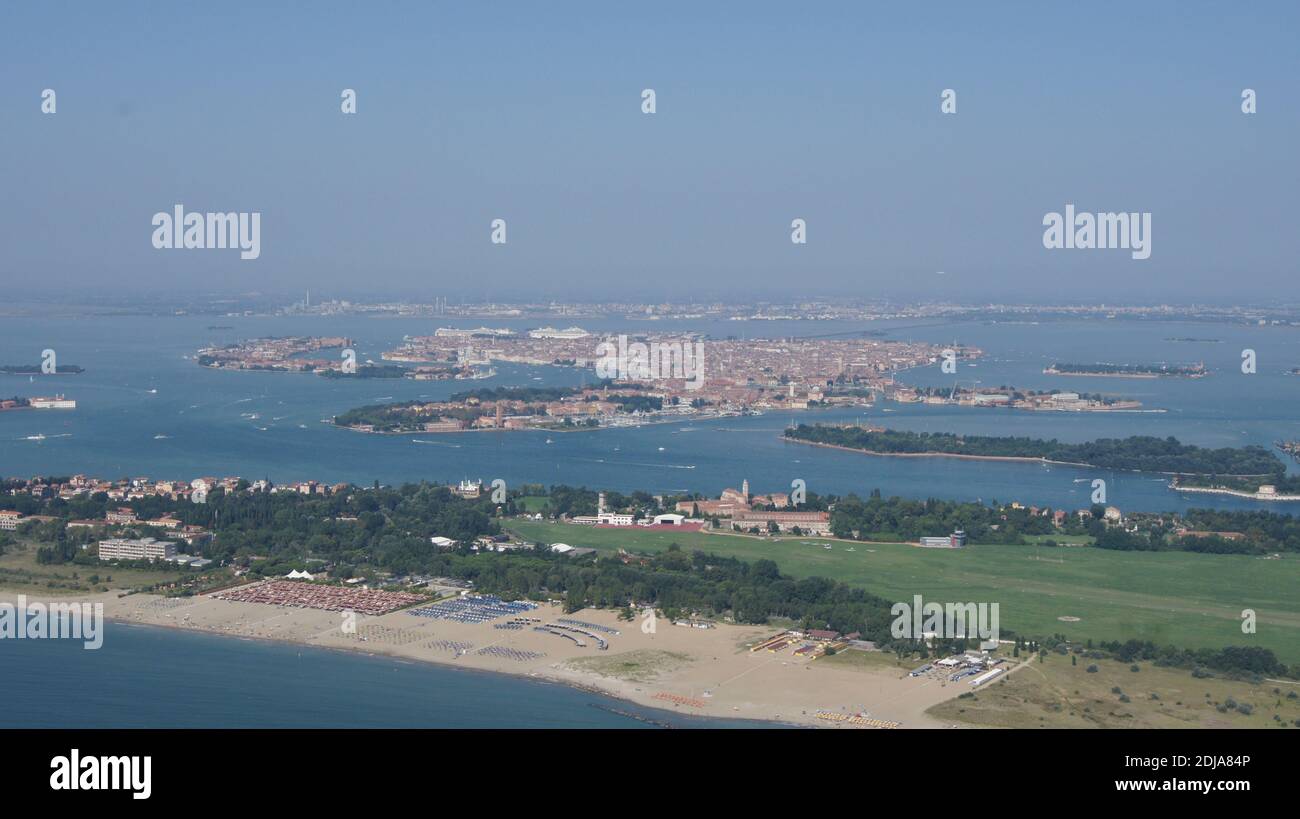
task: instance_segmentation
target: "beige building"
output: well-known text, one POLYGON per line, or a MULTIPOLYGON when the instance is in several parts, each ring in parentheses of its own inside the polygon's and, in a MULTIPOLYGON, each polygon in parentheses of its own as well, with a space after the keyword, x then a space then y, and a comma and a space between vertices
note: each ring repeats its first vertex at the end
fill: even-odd
POLYGON ((153 538, 133 539, 115 538, 99 541, 99 559, 104 560, 118 559, 127 560, 156 559, 166 559, 174 557, 176 553, 175 543, 160 541, 153 538))

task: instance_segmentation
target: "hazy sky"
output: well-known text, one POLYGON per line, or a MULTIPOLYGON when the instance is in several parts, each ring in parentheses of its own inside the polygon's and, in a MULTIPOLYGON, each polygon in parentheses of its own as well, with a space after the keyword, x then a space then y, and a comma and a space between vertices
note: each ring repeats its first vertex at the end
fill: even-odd
POLYGON ((697 3, 202 3, 3 3, 0 15, 0 280, 6 290, 313 291, 313 297, 659 298, 826 295, 1002 299, 1300 301, 1294 208, 1300 180, 1300 54, 1296 3, 697 3), (151 218, 179 203, 188 210, 261 212, 261 257, 243 262, 232 250, 156 250, 151 218), (1081 211, 1151 212, 1151 258, 1140 262, 1123 250, 1046 250, 1042 217, 1069 204, 1081 211), (807 219, 808 244, 792 245, 790 221, 807 219), (507 245, 489 242, 492 219, 507 220, 507 245), (357 90, 358 114, 340 112, 342 89, 357 90), (1258 114, 1240 112, 1244 88, 1257 91, 1258 114), (940 93, 956 90, 957 114, 940 113, 940 93), (40 112, 45 88, 57 92, 57 114, 40 112), (657 113, 640 111, 644 88, 656 90, 657 113))

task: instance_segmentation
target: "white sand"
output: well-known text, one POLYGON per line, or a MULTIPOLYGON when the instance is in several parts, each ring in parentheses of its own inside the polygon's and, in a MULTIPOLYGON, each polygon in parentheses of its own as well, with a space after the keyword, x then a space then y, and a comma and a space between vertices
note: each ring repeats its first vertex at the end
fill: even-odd
MULTIPOLYGON (((380 616, 356 616, 357 634, 344 634, 340 613, 219 600, 208 597, 170 598, 139 594, 119 598, 117 592, 68 598, 103 603, 107 619, 343 649, 540 678, 595 690, 643 705, 697 715, 781 721, 823 727, 851 728, 814 717, 817 710, 864 714, 872 718, 900 723, 902 728, 944 726, 924 711, 965 691, 965 686, 924 678, 913 679, 892 668, 869 669, 835 666, 824 660, 795 659, 790 648, 778 653, 752 652, 746 647, 778 631, 771 627, 723 625, 708 630, 675 626, 660 617, 654 633, 643 633, 640 621, 621 622, 613 611, 587 609, 567 616, 559 606, 544 606, 527 614, 545 623, 565 616, 618 629, 619 635, 603 634, 611 648, 601 652, 589 638, 584 648, 560 637, 531 630, 494 629, 492 623, 468 624, 419 617, 400 611, 380 616), (633 680, 601 674, 622 661, 648 658, 668 659, 638 669, 633 680), (488 645, 544 653, 543 657, 522 661, 475 653, 488 645), (437 641, 471 645, 464 653, 429 645, 437 641), (569 664, 581 658, 594 658, 587 663, 569 664), (655 695, 679 698, 675 702, 655 695)), ((0 602, 14 603, 17 594, 0 591, 0 602)))

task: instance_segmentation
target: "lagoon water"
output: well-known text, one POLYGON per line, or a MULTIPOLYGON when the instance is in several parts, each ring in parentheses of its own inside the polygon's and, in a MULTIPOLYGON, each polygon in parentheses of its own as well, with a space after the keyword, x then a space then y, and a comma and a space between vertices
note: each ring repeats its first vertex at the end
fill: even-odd
MULTIPOLYGON (((350 406, 421 397, 433 399, 478 386, 576 384, 592 376, 571 369, 501 365, 496 379, 476 382, 346 381, 306 375, 214 372, 198 367, 191 358, 200 346, 265 335, 346 335, 355 339, 362 361, 396 345, 404 334, 428 334, 440 324, 527 327, 538 322, 444 321, 414 319, 135 317, 0 320, 0 363, 36 363, 45 347, 55 349, 61 363, 86 367, 81 375, 49 377, 0 376, 0 396, 63 393, 79 402, 77 410, 0 412, 0 476, 74 474, 184 478, 213 475, 357 482, 452 481, 467 477, 632 490, 717 492, 746 478, 757 492, 780 491, 802 477, 811 491, 1010 501, 1069 508, 1087 506, 1092 477, 1107 478, 1110 502, 1128 510, 1173 510, 1195 506, 1289 509, 1218 496, 1179 497, 1162 477, 1017 463, 881 458, 787 443, 779 436, 788 423, 861 419, 901 429, 1023 435, 1078 441, 1135 434, 1168 435, 1206 446, 1270 445, 1279 438, 1300 438, 1300 379, 1286 372, 1300 364, 1300 329, 1133 322, 1010 324, 794 322, 633 323, 646 329, 687 328, 724 336, 826 335, 887 328, 890 338, 979 345, 987 356, 960 369, 960 382, 1120 394, 1169 411, 1157 414, 1067 414, 889 404, 862 411, 819 411, 575 433, 481 433, 405 436, 363 435, 320 423, 350 406), (1060 360, 1187 363, 1204 360, 1215 373, 1198 381, 1052 377, 1041 373, 1046 365, 1060 360), (1240 374, 1240 350, 1257 350, 1259 373, 1240 374), (1218 338, 1220 343, 1174 343, 1168 337, 1218 338)), ((749 725, 660 712, 537 681, 355 654, 112 623, 102 650, 85 652, 76 642, 1 640, 0 727, 282 726, 631 727, 647 725, 627 713, 682 726, 749 725)), ((936 366, 900 376, 907 383, 948 386, 954 381, 936 366)), ((629 322, 581 320, 592 331, 625 329, 629 322)))
POLYGON ((332 650, 109 622, 101 649, 86 651, 78 640, 0 640, 1 694, 6 704, 0 711, 1 728, 323 728, 633 728, 669 725, 676 728, 763 727, 755 721, 709 719, 644 707, 565 686, 497 674, 332 650))
POLYGON ((45 347, 56 350, 60 363, 84 366, 86 373, 67 376, 0 376, 0 395, 65 393, 79 402, 77 410, 0 412, 0 475, 74 474, 184 478, 213 475, 357 482, 454 481, 467 477, 632 490, 717 492, 748 478, 755 492, 781 491, 801 477, 811 491, 961 499, 1010 501, 1064 508, 1087 506, 1093 477, 1106 478, 1110 502, 1126 510, 1166 511, 1197 507, 1296 509, 1300 504, 1268 506, 1245 499, 1173 493, 1164 477, 1030 464, 873 457, 786 443, 780 433, 791 422, 862 420, 901 429, 1044 437, 1072 441, 1150 433, 1208 446, 1265 445, 1300 437, 1300 378, 1287 372, 1300 364, 1300 329, 1138 321, 1055 322, 1039 324, 914 322, 676 322, 578 320, 591 331, 690 329, 724 336, 832 335, 884 329, 890 337, 981 346, 987 356, 947 376, 936 366, 905 373, 899 380, 920 385, 980 384, 1109 393, 1133 398, 1167 413, 1052 413, 883 403, 866 411, 818 410, 714 421, 568 433, 496 432, 381 437, 332 428, 321 420, 358 405, 421 397, 434 399, 477 386, 579 384, 593 374, 564 368, 499 365, 496 378, 477 382, 417 382, 402 380, 330 380, 311 375, 211 371, 198 367, 191 358, 200 346, 265 335, 347 335, 355 340, 360 360, 376 359, 406 334, 430 334, 438 325, 535 327, 539 322, 338 317, 219 318, 206 317, 102 317, 69 319, 10 318, 0 322, 0 363, 36 363, 45 347), (1215 374, 1203 379, 1069 378, 1042 374, 1045 365, 1061 361, 1189 363, 1204 360, 1215 374), (1256 349, 1260 367, 1254 376, 1239 372, 1243 348, 1256 349), (1215 338, 1219 343, 1165 341, 1171 337, 1215 338))

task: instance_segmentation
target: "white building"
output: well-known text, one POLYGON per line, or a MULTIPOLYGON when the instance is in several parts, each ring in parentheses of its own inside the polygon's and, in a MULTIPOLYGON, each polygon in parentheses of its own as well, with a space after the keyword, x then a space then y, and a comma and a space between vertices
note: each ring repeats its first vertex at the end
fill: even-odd
POLYGON ((950 537, 922 537, 919 539, 921 547, 936 548, 951 548, 952 545, 950 537))
POLYGON ((474 499, 480 496, 482 489, 482 481, 465 479, 459 482, 458 486, 452 490, 454 494, 467 499, 474 499))
POLYGON ((65 399, 63 395, 58 395, 53 397, 33 397, 29 399, 29 404, 32 409, 76 409, 76 401, 71 399, 65 399))
POLYGON ((170 559, 176 555, 176 545, 172 542, 159 541, 153 538, 134 539, 122 538, 99 541, 99 556, 101 560, 121 559, 125 560, 158 559, 170 559))
POLYGON ((590 333, 575 326, 562 330, 558 330, 552 327, 545 327, 532 330, 528 332, 529 337, 535 339, 579 339, 588 337, 590 333))

